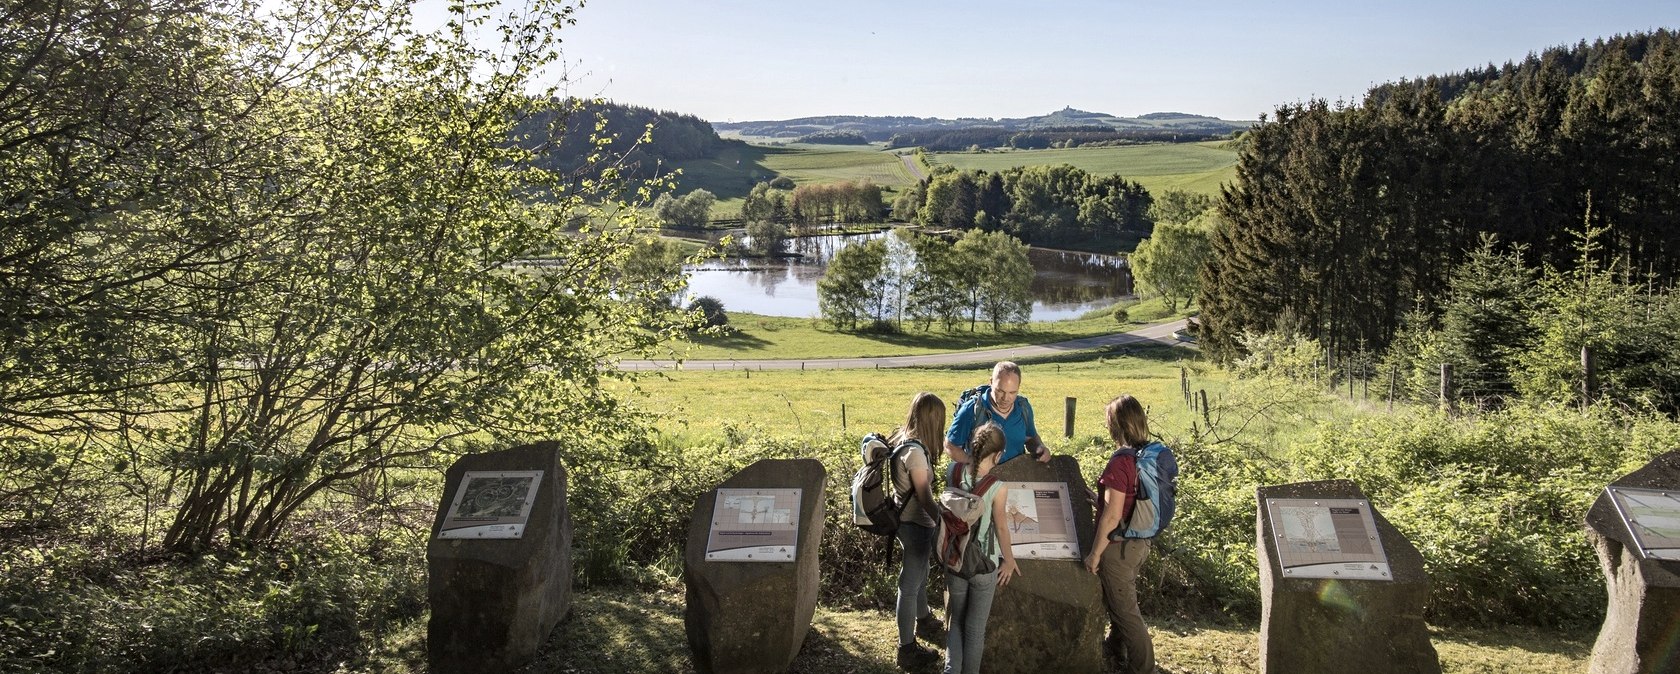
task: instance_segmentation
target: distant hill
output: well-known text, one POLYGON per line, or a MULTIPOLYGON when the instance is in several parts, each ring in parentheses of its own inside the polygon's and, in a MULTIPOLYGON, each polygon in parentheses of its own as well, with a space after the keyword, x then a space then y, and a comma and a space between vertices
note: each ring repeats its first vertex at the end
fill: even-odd
POLYGON ((587 156, 598 149, 589 139, 596 133, 599 119, 606 122, 599 132, 614 139, 603 148, 611 156, 623 156, 620 166, 630 177, 646 178, 668 170, 672 163, 714 156, 725 148, 741 142, 721 139, 707 121, 693 115, 603 101, 570 100, 567 113, 544 112, 526 120, 514 131, 518 142, 535 144, 543 149, 542 166, 573 174, 584 169, 587 156), (650 141, 645 144, 639 141, 650 124, 653 128, 650 141))
POLYGON ((792 140, 816 134, 856 134, 874 142, 886 142, 893 147, 920 146, 935 149, 964 149, 975 144, 984 147, 1040 147, 1149 142, 1184 142, 1215 139, 1250 128, 1256 122, 1225 120, 1207 116, 1173 112, 1159 112, 1133 117, 1122 117, 1068 107, 1045 115, 1019 118, 968 118, 948 119, 899 116, 819 116, 776 121, 713 122, 712 127, 725 136, 746 136, 792 140))

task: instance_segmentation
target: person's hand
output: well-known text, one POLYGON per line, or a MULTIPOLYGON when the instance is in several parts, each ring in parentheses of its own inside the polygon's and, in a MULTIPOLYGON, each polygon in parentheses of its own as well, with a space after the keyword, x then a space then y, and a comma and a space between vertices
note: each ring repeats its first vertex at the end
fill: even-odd
POLYGON ((1012 559, 1005 559, 999 570, 998 586, 1005 586, 1013 577, 1022 575, 1017 563, 1012 559))
POLYGON ((1085 568, 1094 575, 1097 574, 1100 567, 1100 557, 1101 556, 1094 552, 1086 556, 1084 562, 1085 568))
POLYGON ((1041 463, 1048 463, 1051 457, 1051 453, 1048 447, 1042 447, 1040 452, 1037 456, 1037 461, 1041 463))

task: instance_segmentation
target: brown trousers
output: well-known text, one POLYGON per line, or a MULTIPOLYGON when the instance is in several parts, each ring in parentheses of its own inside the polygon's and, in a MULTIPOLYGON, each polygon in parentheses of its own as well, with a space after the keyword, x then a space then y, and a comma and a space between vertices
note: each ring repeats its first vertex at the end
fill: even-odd
POLYGON ((1137 590, 1137 579, 1140 570, 1151 549, 1150 540, 1127 539, 1111 543, 1104 551, 1099 568, 1105 606, 1115 632, 1125 648, 1127 671, 1133 674, 1148 674, 1156 671, 1152 642, 1139 609, 1137 590))

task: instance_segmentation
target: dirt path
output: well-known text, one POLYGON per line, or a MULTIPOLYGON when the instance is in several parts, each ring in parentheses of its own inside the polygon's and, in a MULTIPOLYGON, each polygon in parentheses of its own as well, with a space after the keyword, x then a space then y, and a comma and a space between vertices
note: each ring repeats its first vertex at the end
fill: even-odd
POLYGON ((1184 326, 1186 321, 1179 321, 1149 326, 1131 332, 1097 336, 1049 344, 1019 346, 984 350, 915 355, 860 358, 723 360, 690 360, 679 363, 669 360, 644 360, 624 361, 619 364, 620 369, 638 371, 668 369, 697 370, 728 370, 741 369, 764 370, 787 369, 855 369, 913 367, 956 364, 985 363, 1045 356, 1133 343, 1154 343, 1174 345, 1181 343, 1171 335, 1184 326))
POLYGON ((917 161, 914 153, 898 155, 900 159, 913 177, 918 181, 926 180, 926 176, 921 169, 917 161))

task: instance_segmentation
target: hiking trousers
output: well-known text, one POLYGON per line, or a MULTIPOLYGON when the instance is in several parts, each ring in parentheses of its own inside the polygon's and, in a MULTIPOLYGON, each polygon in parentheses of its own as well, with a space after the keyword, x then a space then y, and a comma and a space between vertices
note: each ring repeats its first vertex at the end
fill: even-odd
POLYGON ((978 674, 980 670, 987 622, 997 587, 998 571, 965 579, 953 574, 946 574, 948 599, 947 622, 947 656, 944 674, 978 674))
POLYGON ((901 545, 903 562, 898 580, 896 608, 896 617, 898 629, 898 646, 915 643, 916 619, 932 614, 927 599, 927 589, 930 570, 930 562, 936 529, 911 522, 900 522, 896 536, 901 545))
POLYGON ((1147 674, 1155 671, 1155 661, 1151 639, 1143 620, 1138 602, 1137 579, 1140 570, 1151 549, 1150 541, 1145 539, 1126 539, 1111 543, 1104 551, 1099 568, 1104 601, 1111 623, 1125 650, 1126 671, 1135 674, 1147 674))

